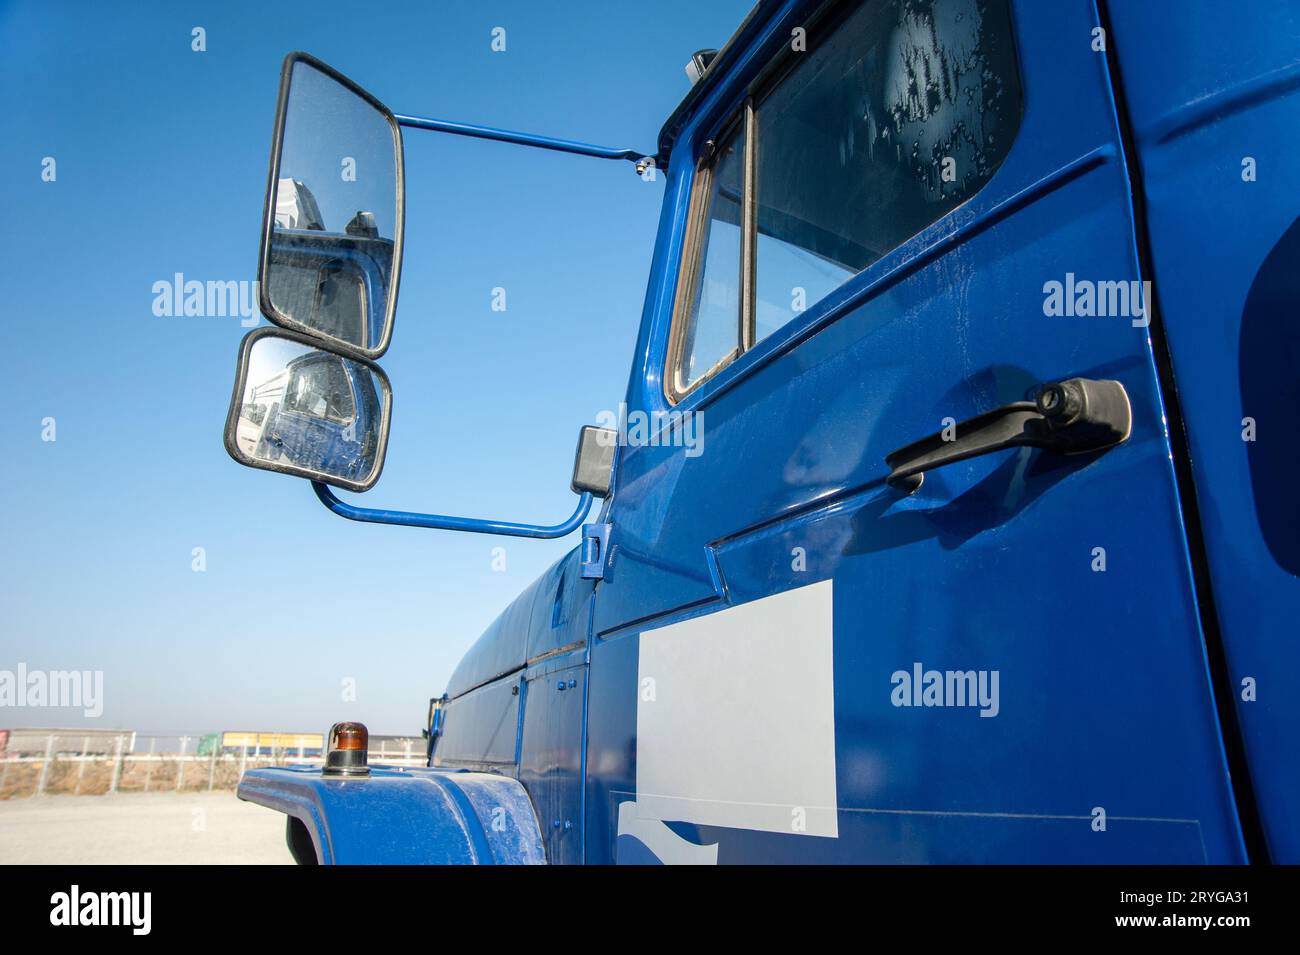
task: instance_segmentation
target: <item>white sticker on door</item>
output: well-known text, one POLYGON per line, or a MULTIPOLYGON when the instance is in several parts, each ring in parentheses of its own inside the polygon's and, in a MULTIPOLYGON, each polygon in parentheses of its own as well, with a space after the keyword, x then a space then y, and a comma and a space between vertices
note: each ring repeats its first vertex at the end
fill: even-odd
POLYGON ((832 838, 838 835, 834 721, 832 581, 827 580, 643 633, 640 637, 637 724, 636 809, 640 818, 832 838))

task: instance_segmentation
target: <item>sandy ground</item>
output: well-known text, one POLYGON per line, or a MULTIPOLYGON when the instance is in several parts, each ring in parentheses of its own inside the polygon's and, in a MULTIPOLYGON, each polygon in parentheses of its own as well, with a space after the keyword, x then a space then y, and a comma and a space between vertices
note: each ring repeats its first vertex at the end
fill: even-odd
POLYGON ((49 796, 0 800, 0 864, 293 864, 284 840, 284 815, 238 799, 229 791, 205 793, 146 793, 103 796, 49 796))

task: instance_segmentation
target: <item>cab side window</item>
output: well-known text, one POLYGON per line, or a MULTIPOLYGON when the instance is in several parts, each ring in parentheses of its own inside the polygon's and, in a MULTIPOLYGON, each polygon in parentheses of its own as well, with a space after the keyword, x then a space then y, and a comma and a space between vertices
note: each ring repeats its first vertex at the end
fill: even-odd
MULTIPOLYGON (((736 276, 739 328, 730 355, 715 349, 713 366, 689 365, 686 350, 670 351, 669 399, 676 400, 739 353, 767 337, 887 253, 966 201, 987 183, 1006 156, 1019 126, 1022 108, 1008 0, 865 0, 838 6, 808 27, 808 52, 790 52, 759 85, 741 110, 740 161, 722 153, 702 173, 718 179, 740 172, 737 242, 724 251, 691 233, 683 275, 697 276, 701 260, 713 271, 736 276)), ((697 190, 693 215, 713 217, 713 197, 707 207, 697 190)), ((676 319, 686 336, 696 313, 679 307, 676 319)))
POLYGON ((341 360, 327 356, 301 364, 295 371, 283 401, 284 410, 308 415, 342 424, 349 424, 354 418, 355 410, 347 374, 341 360))
POLYGON ((684 276, 686 290, 681 302, 682 318, 674 389, 682 394, 736 355, 742 348, 741 268, 742 212, 744 181, 745 136, 743 126, 732 131, 710 151, 709 164, 700 168, 695 201, 703 211, 693 237, 695 267, 684 276))

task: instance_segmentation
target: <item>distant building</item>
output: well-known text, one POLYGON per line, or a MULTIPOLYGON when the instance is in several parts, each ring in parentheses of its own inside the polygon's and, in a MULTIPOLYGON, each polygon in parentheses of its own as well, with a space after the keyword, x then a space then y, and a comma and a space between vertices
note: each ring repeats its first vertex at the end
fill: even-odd
POLYGON ((223 752, 245 752, 249 755, 285 755, 322 756, 324 741, 323 734, 243 731, 227 731, 221 734, 221 747, 223 752))
MULTIPOLYGON (((323 755, 324 734, 247 731, 227 731, 219 735, 221 752, 232 753, 245 753, 249 756, 319 757, 323 755)), ((370 735, 369 740, 369 755, 371 760, 423 760, 427 752, 427 741, 421 737, 384 735, 370 735)), ((207 755, 217 743, 217 734, 209 734, 200 741, 198 755, 207 755)))

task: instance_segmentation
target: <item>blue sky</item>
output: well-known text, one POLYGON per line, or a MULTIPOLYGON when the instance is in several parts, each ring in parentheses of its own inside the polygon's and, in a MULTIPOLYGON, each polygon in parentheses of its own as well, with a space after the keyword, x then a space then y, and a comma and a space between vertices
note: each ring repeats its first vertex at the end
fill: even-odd
MULTIPOLYGON (((688 89, 682 67, 693 50, 723 44, 751 4, 665 0, 650 6, 600 3, 0 3, 0 166, 8 401, 0 432, 10 469, 0 527, 0 669, 103 670, 104 715, 94 724, 173 734, 241 728, 319 731, 334 719, 364 719, 374 732, 415 733, 461 654, 508 601, 573 544, 353 524, 327 513, 303 480, 244 469, 227 457, 221 439, 239 340, 247 331, 238 317, 158 317, 153 310, 155 281, 253 280, 280 59, 294 48, 313 53, 358 81, 393 109, 652 151, 660 125, 688 89), (491 51, 491 30, 506 28, 506 52, 491 51), (206 29, 206 53, 190 49, 194 26, 206 29), (206 572, 192 571, 193 548, 206 550, 206 572), (43 158, 54 157, 57 179, 42 182, 43 158), (506 571, 492 570, 495 547, 505 547, 506 571), (42 441, 43 420, 53 417, 57 440, 42 441), (343 701, 343 680, 355 680, 356 701, 343 701)), ((384 476, 362 504, 546 523, 566 518, 575 502, 567 487, 577 429, 623 399, 663 189, 615 163, 407 130, 407 243, 394 342, 381 362, 394 386, 394 421, 384 476), (507 311, 491 310, 491 289, 506 288, 507 311)), ((79 709, 0 709, 0 726, 81 725, 79 709)))

